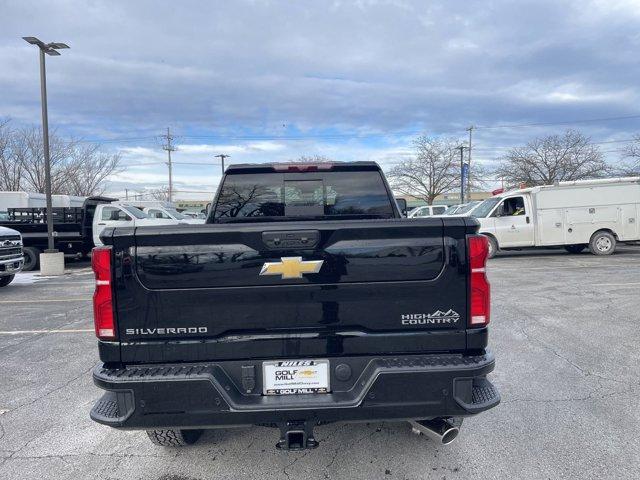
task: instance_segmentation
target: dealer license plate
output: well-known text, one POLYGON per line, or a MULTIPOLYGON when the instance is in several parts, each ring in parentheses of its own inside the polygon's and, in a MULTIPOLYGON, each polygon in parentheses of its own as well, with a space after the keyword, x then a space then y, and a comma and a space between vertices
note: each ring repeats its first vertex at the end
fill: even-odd
POLYGON ((263 393, 266 395, 282 395, 327 393, 330 391, 329 382, 329 360, 289 360, 283 361, 263 362, 263 393))

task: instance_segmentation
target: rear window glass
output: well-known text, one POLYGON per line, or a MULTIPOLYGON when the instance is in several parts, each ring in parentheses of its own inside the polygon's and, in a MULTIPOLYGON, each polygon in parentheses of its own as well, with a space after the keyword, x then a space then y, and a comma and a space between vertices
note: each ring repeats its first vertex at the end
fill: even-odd
POLYGON ((389 218, 393 217, 393 211, 386 189, 379 172, 373 171, 351 172, 339 171, 308 174, 275 173, 235 174, 226 176, 214 212, 214 219, 219 220, 236 218, 318 216, 362 215, 389 218))

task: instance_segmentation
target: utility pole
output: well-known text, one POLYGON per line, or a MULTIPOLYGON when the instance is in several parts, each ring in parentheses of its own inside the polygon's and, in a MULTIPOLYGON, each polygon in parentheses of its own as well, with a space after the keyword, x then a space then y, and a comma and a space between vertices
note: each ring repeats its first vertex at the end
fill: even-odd
POLYGON ((125 188, 125 199, 127 200, 129 199, 128 194, 128 190, 129 189, 125 188))
POLYGON ((460 204, 465 203, 464 200, 465 187, 464 182, 465 184, 464 171, 464 157, 463 153, 465 148, 469 148, 462 145, 458 147, 457 147, 460 151, 460 179, 461 183, 460 188, 460 204))
POLYGON ((475 127, 472 125, 467 129, 469 132, 468 159, 467 182, 467 191, 468 201, 472 200, 471 199, 471 183, 470 178, 472 154, 472 133, 475 127))
POLYGON ((167 134, 162 136, 166 141, 162 148, 167 151, 168 157, 168 163, 167 161, 169 175, 168 196, 168 201, 171 203, 173 200, 172 170, 172 165, 171 152, 177 150, 172 145, 172 141, 174 137, 170 133, 170 129, 171 128, 167 127, 167 134))
POLYGON ((224 162, 225 158, 231 157, 229 156, 231 155, 223 154, 218 154, 220 155, 216 155, 215 158, 220 158, 221 160, 221 171, 224 176, 225 169, 225 166, 224 162))

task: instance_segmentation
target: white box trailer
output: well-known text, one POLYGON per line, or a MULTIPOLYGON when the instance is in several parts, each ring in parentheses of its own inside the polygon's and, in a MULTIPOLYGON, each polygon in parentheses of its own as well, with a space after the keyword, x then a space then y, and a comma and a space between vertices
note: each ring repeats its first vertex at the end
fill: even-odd
POLYGON ((68 208, 73 207, 82 207, 87 197, 84 197, 71 195, 54 194, 52 197, 52 207, 66 207, 68 208))
POLYGON ((562 246, 572 253, 577 253, 588 247, 592 253, 599 255, 613 254, 617 242, 640 241, 640 177, 564 182, 555 185, 542 186, 506 192, 498 196, 487 199, 471 213, 481 222, 480 232, 489 237, 492 257, 499 249, 516 249, 532 247, 562 246))
POLYGON ((46 197, 44 194, 31 192, 19 191, 0 191, 0 212, 6 212, 10 208, 33 208, 46 207, 46 197))

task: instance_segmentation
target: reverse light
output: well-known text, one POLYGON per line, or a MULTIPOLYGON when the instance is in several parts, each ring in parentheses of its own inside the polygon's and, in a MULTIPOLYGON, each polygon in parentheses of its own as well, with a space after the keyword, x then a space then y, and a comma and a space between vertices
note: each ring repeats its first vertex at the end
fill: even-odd
POLYGON ((468 237, 468 245, 470 272, 470 316, 469 325, 472 327, 481 327, 487 325, 490 320, 490 285, 486 275, 486 262, 488 258, 489 249, 487 236, 482 235, 474 235, 468 237))
POLYGON ((92 268, 95 275, 96 285, 93 300, 95 333, 97 337, 102 340, 112 340, 116 338, 115 326, 112 303, 111 275, 111 254, 112 250, 110 246, 105 246, 101 247, 95 247, 92 251, 92 268))

